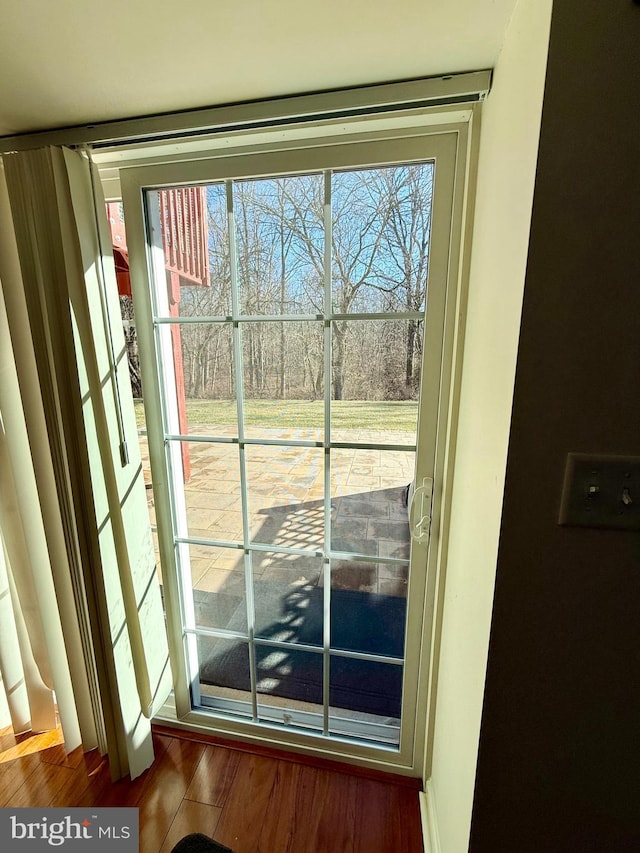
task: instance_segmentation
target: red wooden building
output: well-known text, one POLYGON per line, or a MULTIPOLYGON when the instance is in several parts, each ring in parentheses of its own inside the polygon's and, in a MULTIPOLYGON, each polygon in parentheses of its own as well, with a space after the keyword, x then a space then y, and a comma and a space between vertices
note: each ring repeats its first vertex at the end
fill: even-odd
MULTIPOLYGON (((179 317, 181 286, 209 286, 209 265, 208 261, 206 187, 189 187, 158 191, 170 316, 179 317)), ((132 297, 125 226, 122 205, 118 203, 107 203, 107 212, 111 233, 118 288, 120 296, 132 297)), ((185 435, 188 431, 184 382, 180 325, 171 325, 176 381, 180 432, 185 435)), ((183 446, 183 463, 185 482, 190 479, 190 463, 186 442, 183 446)))

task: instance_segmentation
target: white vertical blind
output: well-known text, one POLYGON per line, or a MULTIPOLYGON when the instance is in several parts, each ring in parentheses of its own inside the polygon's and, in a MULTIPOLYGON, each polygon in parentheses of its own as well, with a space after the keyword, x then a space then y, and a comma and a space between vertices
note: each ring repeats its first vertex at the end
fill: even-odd
MULTIPOLYGON (((53 544, 62 560, 51 560, 55 594, 63 626, 76 623, 65 651, 71 672, 84 670, 84 691, 74 678, 75 701, 88 702, 104 729, 113 776, 140 774, 153 760, 149 717, 165 699, 171 684, 159 586, 157 580, 113 264, 103 203, 95 198, 89 162, 80 154, 59 149, 44 149, 4 157, 8 191, 21 271, 15 272, 11 288, 19 293, 7 310, 12 337, 29 341, 33 401, 42 407, 40 418, 31 419, 24 404, 28 432, 40 429, 40 454, 48 460, 48 473, 35 472, 49 553, 53 544), (127 465, 121 463, 121 443, 127 441, 130 457, 127 465)), ((51 666, 64 655, 57 649, 51 666)))
POLYGON ((12 672, 3 671, 4 688, 8 698, 13 725, 22 730, 27 728, 44 729, 55 725, 52 688, 55 692, 67 748, 71 750, 82 743, 88 749, 96 745, 96 720, 87 699, 87 677, 71 590, 63 527, 42 402, 38 389, 37 370, 9 205, 3 173, 0 168, 0 283, 3 291, 0 300, 0 410, 2 421, 1 509, 0 514, 4 558, 5 606, 11 603, 13 619, 3 620, 0 635, 4 657, 9 657, 12 672), (8 319, 9 312, 14 319, 10 328, 8 319))

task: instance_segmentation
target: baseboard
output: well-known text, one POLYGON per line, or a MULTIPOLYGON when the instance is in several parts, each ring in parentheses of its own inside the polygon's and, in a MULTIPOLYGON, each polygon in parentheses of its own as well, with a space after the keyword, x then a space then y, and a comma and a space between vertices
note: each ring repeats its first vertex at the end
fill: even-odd
POLYGON ((425 853, 442 853, 440 845, 436 807, 433 789, 430 780, 426 784, 424 792, 420 792, 419 797, 423 838, 423 842, 425 853))

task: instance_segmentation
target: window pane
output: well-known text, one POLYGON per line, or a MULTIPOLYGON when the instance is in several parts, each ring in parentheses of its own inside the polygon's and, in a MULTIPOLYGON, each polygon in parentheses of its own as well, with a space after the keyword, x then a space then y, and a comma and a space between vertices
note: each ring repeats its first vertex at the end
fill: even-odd
POLYGON ((422 350, 423 322, 416 320, 337 320, 332 325, 332 437, 333 441, 359 441, 369 443, 415 444, 416 436, 422 350))
MULTIPOLYGON (((248 696, 237 695, 234 691, 250 692, 249 648, 247 643, 241 640, 216 638, 205 636, 198 636, 197 640, 200 671, 200 681, 205 695, 212 692, 206 690, 206 686, 214 686, 220 688, 227 688, 235 693, 227 694, 230 698, 248 699, 248 696)), ((217 690, 213 694, 219 696, 226 695, 217 690)))
POLYGON ((245 597, 245 583, 244 554, 242 550, 210 546, 189 544, 188 549, 193 591, 196 626, 201 628, 222 629, 246 632, 247 628, 245 597))
POLYGON ((338 313, 362 313, 424 310, 429 259, 429 244, 433 182, 433 163, 405 165, 334 173, 332 177, 332 296, 334 311, 338 313))
POLYGON ((319 583, 322 567, 322 558, 297 555, 260 552, 251 552, 253 569, 255 612, 255 635, 263 639, 273 639, 284 642, 321 646, 323 633, 323 590, 319 583))
POLYGON ((180 476, 184 485, 185 517, 177 513, 177 535, 182 537, 200 538, 234 542, 241 542, 243 538, 242 511, 240 491, 240 471, 237 445, 200 442, 181 442, 173 441, 168 444, 174 463, 174 475, 177 479, 176 488, 180 488, 180 476), (188 478, 184 473, 189 470, 188 478))
POLYGON ((323 180, 321 174, 234 182, 233 191, 236 237, 237 270, 241 312, 246 315, 314 314, 323 311, 323 266, 324 244, 323 221, 323 180))
POLYGON ((414 475, 414 452, 360 449, 333 449, 331 453, 332 524, 331 529, 331 547, 335 551, 408 559, 410 541, 407 508, 408 489, 414 475))
POLYGON ((331 576, 331 648, 392 657, 402 657, 404 650, 404 640, 406 613, 406 596, 379 593, 383 564, 360 561, 333 560, 331 576))
POLYGON ((214 437, 238 437, 232 332, 231 323, 195 323, 163 326, 159 329, 159 334, 164 341, 164 351, 171 354, 174 381, 167 384, 167 426, 170 433, 186 435, 206 435, 214 437))
POLYGON ((323 675, 323 663, 322 654, 299 650, 294 647, 284 648, 259 645, 256 648, 256 668, 257 690, 259 694, 283 698, 296 702, 322 705, 323 675))
MULTIPOLYGON (((175 327, 179 333, 184 389, 190 432, 204 432, 215 435, 226 434, 229 426, 237 427, 236 399, 234 375, 232 329, 229 323, 194 323, 175 327), (225 426, 224 430, 218 430, 219 426, 225 426)), ((233 434, 238 434, 234 428, 233 434)))
POLYGON ((323 441, 324 434, 324 344, 322 323, 314 322, 242 323, 244 387, 245 399, 244 413, 245 435, 252 438, 285 439, 323 441))
POLYGON ((359 660, 336 656, 332 656, 330 666, 330 728, 339 719, 349 719, 348 711, 359 712, 399 720, 401 712, 402 681, 403 667, 399 665, 359 660))
POLYGON ((277 446, 246 446, 246 456, 251 540, 259 543, 309 549, 322 549, 324 538, 323 451, 315 448, 282 447, 277 446))
POLYGON ((147 192, 147 202, 161 226, 157 243, 163 246, 166 280, 156 282, 156 308, 158 316, 179 318, 190 317, 229 316, 231 312, 230 264, 225 187, 222 183, 207 186, 187 187, 147 192))

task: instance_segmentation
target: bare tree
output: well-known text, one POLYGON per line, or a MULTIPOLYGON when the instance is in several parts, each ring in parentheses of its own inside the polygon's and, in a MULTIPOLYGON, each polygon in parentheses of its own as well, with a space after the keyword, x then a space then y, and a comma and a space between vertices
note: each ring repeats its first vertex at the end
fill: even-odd
MULTIPOLYGON (((334 312, 341 314, 402 310, 419 312, 424 308, 428 270, 432 182, 433 169, 430 163, 334 173, 332 177, 332 299, 334 312)), ((320 185, 297 184, 284 190, 289 204, 289 213, 282 223, 294 235, 291 246, 293 252, 303 255, 313 270, 309 295, 317 311, 323 308, 324 253, 323 206, 320 185)), ((332 374, 334 399, 344 397, 345 376, 349 365, 349 322, 341 319, 333 324, 332 374)), ((405 368, 406 397, 415 394, 419 378, 417 365, 420 351, 419 320, 410 320, 407 325, 405 368)))
MULTIPOLYGON (((385 262, 377 269, 377 284, 390 298, 390 310, 401 307, 408 311, 422 311, 425 306, 429 265, 429 254, 433 181, 433 166, 429 164, 418 164, 379 170, 375 178, 379 185, 379 193, 384 200, 386 226, 383 233, 385 262)), ((416 390, 419 377, 419 358, 421 351, 421 337, 418 332, 420 320, 410 320, 406 339, 405 382, 408 390, 416 390)))
MULTIPOLYGON (((332 173, 331 235, 325 235, 324 175, 316 174, 241 181, 233 184, 235 220, 236 269, 242 313, 258 317, 267 315, 324 314, 325 239, 331 239, 332 309, 339 316, 332 326, 332 390, 334 399, 415 399, 418 391, 421 347, 420 319, 384 321, 347 319, 360 313, 422 312, 425 306, 428 273, 433 173, 432 164, 412 164, 332 173)), ((322 394, 324 370, 323 344, 318 322, 271 321, 243 323, 243 368, 247 396, 277 398, 317 398, 322 394)), ((200 324, 183 326, 183 352, 188 396, 232 395, 234 368, 229 324, 200 324)), ((210 286, 185 288, 181 304, 182 315, 227 317, 230 312, 230 251, 224 186, 209 187, 209 228, 210 286)))

